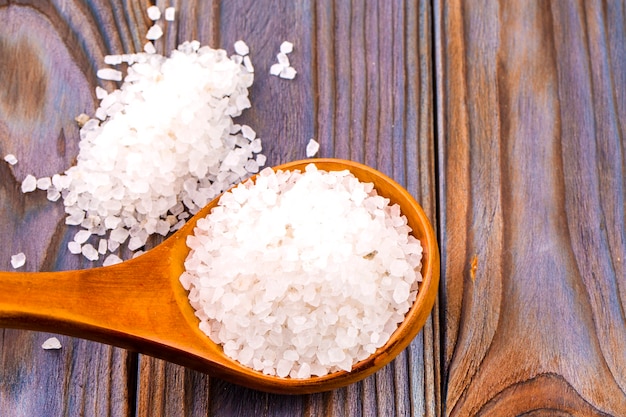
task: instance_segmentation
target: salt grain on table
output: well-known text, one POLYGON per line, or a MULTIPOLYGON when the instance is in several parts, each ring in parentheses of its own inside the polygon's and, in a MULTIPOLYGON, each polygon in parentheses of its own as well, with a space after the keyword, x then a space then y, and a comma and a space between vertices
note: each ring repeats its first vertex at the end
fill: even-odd
POLYGON ((174 21, 175 19, 175 8, 173 7, 167 7, 164 13, 166 22, 167 21, 174 21))
POLYGON ((37 179, 32 175, 30 174, 26 176, 22 182, 21 186, 21 190, 24 194, 25 193, 31 192, 35 190, 37 185, 37 179))
POLYGON ((5 161, 11 165, 13 165, 17 164, 18 161, 14 154, 7 154, 4 158, 5 161))
POLYGON ((312 157, 316 155, 319 150, 319 144, 315 139, 311 138, 307 144, 306 149, 306 156, 308 157, 312 157))
POLYGON ((44 342, 41 347, 45 350, 57 350, 62 348, 62 346, 58 338, 54 337, 51 337, 44 341, 44 342))
POLYGON ((146 39, 151 40, 156 40, 160 39, 163 35, 163 30, 160 25, 155 23, 154 25, 150 27, 146 35, 146 39))
POLYGON ((24 253, 21 252, 19 253, 11 256, 11 264, 14 269, 17 269, 25 265, 26 257, 24 253))

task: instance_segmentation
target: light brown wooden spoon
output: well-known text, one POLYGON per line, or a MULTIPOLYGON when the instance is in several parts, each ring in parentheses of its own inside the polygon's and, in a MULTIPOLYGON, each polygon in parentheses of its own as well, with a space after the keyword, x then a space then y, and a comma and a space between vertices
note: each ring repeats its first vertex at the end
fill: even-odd
POLYGON ((155 248, 136 258, 113 266, 71 271, 29 273, 25 272, 0 272, 0 326, 6 327, 53 332, 96 341, 139 352, 193 368, 241 385, 269 392, 295 394, 318 392, 339 388, 364 378, 387 364, 409 344, 423 326, 433 306, 437 293, 439 277, 439 253, 435 234, 423 210, 404 188, 383 174, 367 166, 350 161, 334 159, 310 159, 285 164, 274 168, 285 170, 302 169, 312 161, 321 169, 332 171, 348 169, 363 182, 373 182, 379 194, 400 205, 414 236, 420 240, 424 249, 422 272, 423 278, 417 298, 405 319, 388 342, 371 356, 355 365, 351 372, 337 372, 325 376, 306 379, 292 379, 266 375, 248 368, 225 356, 221 348, 200 331, 186 292, 179 281, 189 249, 186 245, 186 237, 192 233, 197 220, 206 216, 217 203, 215 199, 187 222, 185 226, 155 248))

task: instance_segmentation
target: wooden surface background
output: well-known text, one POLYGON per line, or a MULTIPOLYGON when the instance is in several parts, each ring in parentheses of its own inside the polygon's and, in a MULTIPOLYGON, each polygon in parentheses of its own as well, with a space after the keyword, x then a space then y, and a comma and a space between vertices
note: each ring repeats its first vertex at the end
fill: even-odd
MULTIPOLYGON (((60 336, 62 350, 45 352, 40 344, 52 334, 0 329, 0 416, 351 416, 356 415, 413 416, 626 416, 626 232, 625 228, 626 132, 626 13, 623 1, 533 1, 361 1, 181 0, 156 2, 162 7, 174 5, 178 14, 156 46, 165 54, 185 39, 231 50, 237 38, 248 42, 257 74, 251 92, 252 107, 239 119, 257 130, 271 165, 305 157, 306 142, 313 136, 321 143, 320 156, 354 159, 380 169, 404 185, 422 204, 439 233, 443 264, 440 299, 425 329, 393 363, 363 382, 332 392, 302 396, 279 396, 248 390, 169 363, 92 342, 60 336), (291 82, 267 74, 283 39, 296 45, 290 58, 299 75, 291 82)), ((150 22, 144 12, 150 2, 130 0, 0 0, 0 156, 13 152, 20 161, 12 167, 0 160, 0 268, 10 270, 10 256, 23 250, 27 257, 26 270, 57 270, 92 267, 65 249, 74 232, 64 224, 62 204, 48 202, 42 193, 21 194, 20 184, 25 175, 47 176, 68 169, 79 151, 75 115, 96 111, 95 87, 116 88, 94 77, 105 55, 140 51, 150 22)))

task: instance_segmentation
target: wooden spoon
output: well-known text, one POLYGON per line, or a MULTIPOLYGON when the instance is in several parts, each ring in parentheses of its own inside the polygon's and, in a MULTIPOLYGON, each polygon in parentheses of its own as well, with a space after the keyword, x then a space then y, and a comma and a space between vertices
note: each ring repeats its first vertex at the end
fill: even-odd
POLYGON ((109 344, 161 358, 185 366, 193 368, 247 387, 270 392, 295 394, 319 392, 338 388, 360 380, 387 364, 409 344, 423 326, 432 308, 436 297, 439 278, 439 255, 437 243, 432 227, 422 209, 404 188, 383 174, 362 164, 338 159, 310 159, 285 164, 274 168, 285 170, 303 169, 308 164, 313 162, 321 169, 330 171, 348 169, 363 182, 373 182, 379 194, 400 205, 414 236, 420 240, 424 250, 422 270, 423 279, 416 300, 405 319, 386 344, 368 358, 356 364, 351 372, 341 371, 324 376, 305 379, 293 379, 266 375, 243 366, 224 355, 223 350, 198 329, 198 323, 179 278, 184 269, 184 261, 189 251, 185 238, 192 233, 197 220, 206 216, 217 203, 217 198, 186 222, 185 226, 155 248, 136 258, 113 266, 71 271, 29 273, 25 272, 0 272, 0 326, 58 333, 109 344))

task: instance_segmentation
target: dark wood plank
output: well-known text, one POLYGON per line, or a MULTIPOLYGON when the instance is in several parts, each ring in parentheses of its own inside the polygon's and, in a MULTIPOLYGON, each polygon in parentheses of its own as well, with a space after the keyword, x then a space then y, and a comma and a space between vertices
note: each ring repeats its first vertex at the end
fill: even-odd
POLYGON ((444 342, 445 416, 568 415, 618 416, 626 414, 626 234, 624 226, 626 164, 624 135, 626 126, 624 54, 626 50, 624 2, 576 1, 532 2, 519 1, 435 2, 438 112, 438 141, 441 151, 440 172, 444 291, 442 308, 445 318, 444 342))
MULTIPOLYGON (((10 271, 10 256, 22 251, 28 256, 24 270, 37 271, 91 267, 79 257, 68 254, 66 245, 76 231, 65 226, 62 202, 50 203, 42 193, 21 194, 20 183, 28 173, 40 177, 62 172, 71 166, 78 152, 78 130, 74 118, 81 113, 93 113, 97 104, 94 95, 95 85, 112 86, 107 84, 100 84, 95 75, 106 54, 127 52, 141 47, 139 41, 146 28, 143 15, 136 15, 139 2, 101 1, 86 2, 70 0, 4 2, 0 8, 0 95, 0 154, 14 153, 20 161, 12 167, 0 160, 0 229, 3 235, 0 250, 0 268, 10 271)), ((124 416, 130 413, 134 399, 135 356, 122 350, 82 340, 60 337, 63 348, 59 351, 45 351, 40 347, 49 334, 2 329, 0 336, 0 414, 20 416, 45 415, 124 416)))
MULTIPOLYGON (((202 42, 231 51, 233 42, 241 38, 249 44, 255 70, 255 82, 251 90, 252 107, 238 119, 252 126, 261 138, 270 165, 304 158, 306 143, 314 137, 321 143, 320 156, 354 159, 378 168, 406 186, 435 221, 434 151, 430 5, 428 1, 412 2, 329 1, 285 2, 243 0, 218 2, 177 2, 179 17, 167 31, 162 47, 166 51, 193 35, 202 42), (299 73, 294 81, 282 80, 268 74, 282 40, 293 41, 295 48, 289 59, 299 73)), ((436 400, 439 395, 434 367, 438 364, 438 320, 430 320, 424 330, 398 359, 375 375, 350 387, 327 393, 303 396, 279 396, 249 390, 148 357, 140 357, 138 416, 187 416, 206 415, 271 416, 436 415, 436 400)))

